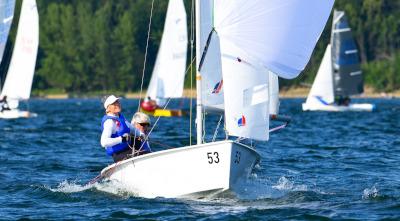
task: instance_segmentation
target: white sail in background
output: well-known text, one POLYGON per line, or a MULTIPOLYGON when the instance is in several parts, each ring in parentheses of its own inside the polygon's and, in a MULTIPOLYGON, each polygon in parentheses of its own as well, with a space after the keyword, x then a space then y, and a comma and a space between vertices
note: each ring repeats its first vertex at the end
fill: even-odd
POLYGON ((270 71, 269 72, 269 99, 270 97, 269 106, 269 114, 272 115, 277 115, 279 112, 279 104, 280 106, 279 97, 279 83, 278 76, 274 73, 270 71))
POLYGON ((187 27, 185 7, 184 8, 183 0, 170 0, 168 6, 165 22, 163 34, 155 65, 147 92, 147 95, 153 99, 160 98, 173 98, 182 97, 184 80, 186 67, 187 45, 187 27))
POLYGON ((313 84, 309 94, 305 103, 309 106, 317 106, 330 104, 334 102, 333 82, 332 71, 331 49, 331 45, 329 43, 325 52, 320 66, 313 84))
POLYGON ((7 95, 9 100, 15 100, 28 99, 30 96, 33 77, 35 68, 39 39, 39 18, 35 0, 23 0, 21 10, 15 45, 8 72, 1 95, 7 95))
POLYGON ((0 3, 0 63, 1 63, 3 56, 9 33, 10 27, 12 23, 14 12, 15 4, 15 0, 1 0, 0 3))
POLYGON ((267 69, 284 78, 294 78, 303 70, 309 60, 316 43, 317 42, 329 16, 334 0, 284 0, 254 0, 250 1, 246 0, 219 0, 214 2, 214 17, 215 21, 214 25, 221 40, 221 47, 224 42, 230 42, 245 52, 254 62, 258 62, 267 69))

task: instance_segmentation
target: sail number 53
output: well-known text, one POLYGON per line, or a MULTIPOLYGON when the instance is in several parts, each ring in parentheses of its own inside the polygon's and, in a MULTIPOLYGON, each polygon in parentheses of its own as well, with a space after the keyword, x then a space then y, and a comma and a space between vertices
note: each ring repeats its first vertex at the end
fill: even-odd
POLYGON ((207 152, 208 163, 211 164, 215 163, 219 163, 220 161, 219 157, 219 153, 217 152, 207 152))

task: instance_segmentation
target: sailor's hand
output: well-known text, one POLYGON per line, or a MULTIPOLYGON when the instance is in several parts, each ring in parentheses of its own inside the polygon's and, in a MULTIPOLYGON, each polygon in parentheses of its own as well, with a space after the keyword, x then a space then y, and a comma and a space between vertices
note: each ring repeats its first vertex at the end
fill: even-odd
POLYGON ((141 140, 146 140, 147 137, 145 133, 140 133, 139 138, 141 140))
POLYGON ((129 141, 130 137, 129 133, 126 133, 121 136, 122 140, 122 142, 126 142, 129 141))

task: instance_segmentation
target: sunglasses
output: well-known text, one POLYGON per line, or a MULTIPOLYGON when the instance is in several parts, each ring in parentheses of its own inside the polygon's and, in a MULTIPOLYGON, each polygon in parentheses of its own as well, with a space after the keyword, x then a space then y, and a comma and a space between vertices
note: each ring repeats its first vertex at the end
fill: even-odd
POLYGON ((141 127, 150 126, 150 124, 148 123, 139 123, 139 125, 143 126, 141 127))

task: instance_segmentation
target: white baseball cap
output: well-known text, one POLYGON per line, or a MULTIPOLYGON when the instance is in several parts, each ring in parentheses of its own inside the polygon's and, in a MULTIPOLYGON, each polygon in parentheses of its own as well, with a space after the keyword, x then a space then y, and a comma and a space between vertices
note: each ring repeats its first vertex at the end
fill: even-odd
POLYGON ((107 97, 104 103, 104 107, 106 110, 109 105, 114 103, 115 102, 120 99, 120 98, 113 95, 111 95, 107 97))

